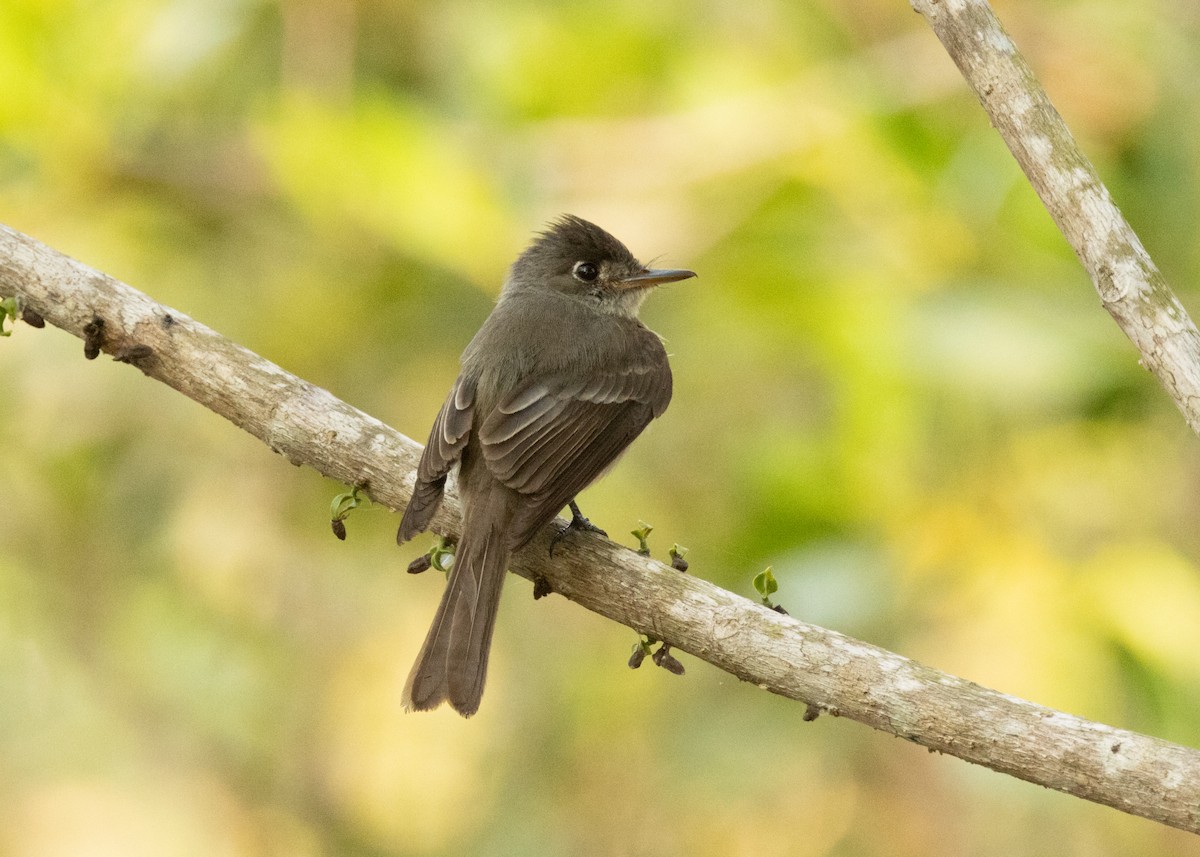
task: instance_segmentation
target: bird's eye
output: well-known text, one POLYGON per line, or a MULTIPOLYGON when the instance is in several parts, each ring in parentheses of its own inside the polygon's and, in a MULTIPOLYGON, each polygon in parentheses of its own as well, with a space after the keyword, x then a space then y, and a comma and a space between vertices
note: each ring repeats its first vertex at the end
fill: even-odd
POLYGON ((595 281, 599 275, 599 268, 594 263, 588 262, 577 262, 573 269, 573 274, 576 279, 586 283, 590 283, 595 281))

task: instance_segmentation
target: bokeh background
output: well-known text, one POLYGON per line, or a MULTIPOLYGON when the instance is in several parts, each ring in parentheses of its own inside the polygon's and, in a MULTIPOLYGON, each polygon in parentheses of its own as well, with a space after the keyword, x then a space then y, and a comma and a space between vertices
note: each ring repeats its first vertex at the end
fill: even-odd
MULTIPOLYGON (((643 313, 674 353, 676 401, 609 477, 581 498, 587 513, 619 539, 645 519, 660 557, 675 541, 688 547, 693 572, 749 596, 753 574, 772 564, 790 612, 1038 703, 1194 746, 1200 741, 1200 445, 1103 310, 1084 274, 926 25, 903 0, 389 2, 380 0, 6 0, 0 11, 0 220, 147 292, 421 440, 456 372, 457 355, 488 311, 510 262, 543 222, 566 210, 602 223, 645 260, 696 268, 701 278, 657 292, 643 313)), ((328 502, 342 487, 288 463, 187 399, 106 358, 87 364, 78 339, 21 325, 0 349, 0 855, 102 855, 1116 855, 1200 854, 1195 838, 936 755, 842 719, 801 723, 802 710, 684 656, 687 676, 625 666, 635 635, 513 577, 505 592, 485 706, 475 719, 402 713, 399 692, 438 598, 439 579, 402 573, 429 541, 397 549, 395 513, 355 512, 344 544, 329 534, 328 502)), ((996 7, 1167 277, 1195 312, 1200 278, 1200 7, 1189 0, 1009 0, 996 7)))

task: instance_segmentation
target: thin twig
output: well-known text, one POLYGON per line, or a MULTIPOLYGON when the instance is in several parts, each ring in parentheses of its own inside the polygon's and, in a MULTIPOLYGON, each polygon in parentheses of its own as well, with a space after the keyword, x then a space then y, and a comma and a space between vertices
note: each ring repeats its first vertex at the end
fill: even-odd
MULTIPOLYGON (((874 646, 787 616, 596 536, 579 537, 549 558, 550 527, 513 559, 513 570, 604 616, 667 643, 763 689, 799 701, 798 725, 818 710, 850 718, 930 748, 1033 782, 1193 832, 1200 832, 1200 752, 1151 737, 1095 723, 987 689, 874 646)), ((53 324, 82 338, 103 319, 104 338, 95 344, 108 354, 129 356, 133 365, 226 417, 296 463, 364 489, 377 501, 397 510, 406 503, 420 451, 419 444, 176 311, 13 230, 0 226, 0 298, 19 294, 23 304, 53 324)), ((435 530, 454 536, 459 524, 459 507, 451 495, 435 522, 435 530)))

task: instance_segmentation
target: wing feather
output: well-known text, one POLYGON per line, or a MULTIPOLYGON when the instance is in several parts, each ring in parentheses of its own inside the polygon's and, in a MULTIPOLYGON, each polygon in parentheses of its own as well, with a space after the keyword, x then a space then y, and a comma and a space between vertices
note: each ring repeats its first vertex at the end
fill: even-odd
POLYGON ((397 535, 397 541, 403 543, 428 527, 441 502, 448 473, 461 456, 468 442, 473 424, 476 386, 475 379, 460 375, 453 386, 434 423, 418 466, 413 492, 402 518, 397 535))
POLYGON ((541 491, 530 497, 531 502, 518 511, 510 525, 509 538, 511 548, 515 550, 526 543, 573 498, 588 485, 604 473, 653 418, 651 409, 643 403, 629 402, 606 407, 620 409, 607 424, 605 431, 599 434, 541 491))
POLYGON ((656 338, 643 349, 642 359, 618 370, 581 376, 562 375, 539 379, 515 391, 483 418, 478 433, 487 467, 501 482, 530 498, 519 512, 509 541, 513 550, 525 543, 571 499, 607 469, 653 418, 661 414, 670 402, 672 382, 665 352, 656 338))

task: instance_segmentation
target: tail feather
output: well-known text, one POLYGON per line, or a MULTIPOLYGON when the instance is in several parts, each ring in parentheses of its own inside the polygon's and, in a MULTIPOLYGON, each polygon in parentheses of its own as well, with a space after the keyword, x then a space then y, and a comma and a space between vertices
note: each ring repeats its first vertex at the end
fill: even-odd
POLYGON ((492 635, 509 556, 505 535, 509 516, 502 498, 495 493, 468 511, 448 582, 432 624, 404 690, 403 701, 408 710, 429 710, 446 701, 463 716, 470 716, 478 710, 484 687, 492 635))

